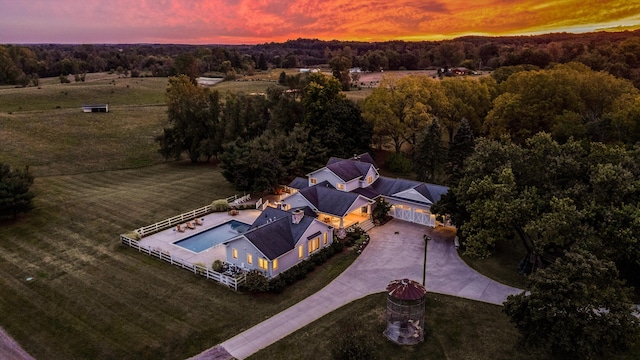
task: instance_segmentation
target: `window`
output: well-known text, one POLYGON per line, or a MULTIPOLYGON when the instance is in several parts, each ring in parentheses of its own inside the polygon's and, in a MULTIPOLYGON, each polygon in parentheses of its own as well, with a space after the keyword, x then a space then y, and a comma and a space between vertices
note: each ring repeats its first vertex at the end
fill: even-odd
POLYGON ((298 248, 298 253, 299 259, 302 259, 304 255, 303 251, 303 247, 301 244, 298 248))
POLYGON ((234 259, 238 259, 238 253, 237 249, 233 248, 232 250, 232 254, 234 259))
POLYGON ((313 239, 308 241, 308 250, 309 254, 319 249, 319 237, 317 237, 313 239))
POLYGON ((273 270, 277 270, 278 268, 278 259, 274 259, 273 262, 273 270))
POLYGON ((340 190, 344 190, 344 184, 342 183, 338 183, 336 186, 337 189, 340 190))
POLYGON ((247 262, 250 266, 253 262, 252 261, 252 254, 247 254, 247 262))
POLYGON ((310 178, 310 183, 313 184, 317 184, 317 179, 315 178, 310 178))
POLYGON ((367 177, 367 181, 370 185, 373 181, 373 177, 372 176, 369 176, 367 177))
POLYGON ((268 262, 267 260, 263 258, 259 258, 258 261, 258 267, 264 270, 268 270, 268 262))
POLYGON ((323 244, 326 245, 328 244, 328 233, 325 232, 323 235, 323 244))

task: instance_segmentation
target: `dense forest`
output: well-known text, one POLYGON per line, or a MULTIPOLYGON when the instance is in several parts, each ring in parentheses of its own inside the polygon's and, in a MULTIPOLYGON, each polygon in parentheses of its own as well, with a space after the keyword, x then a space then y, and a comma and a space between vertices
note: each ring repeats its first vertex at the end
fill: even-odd
POLYGON ((535 36, 490 37, 470 36, 452 40, 413 42, 395 41, 375 43, 300 39, 279 43, 268 43, 256 45, 198 45, 132 44, 118 45, 96 44, 68 45, 56 44, 0 45, 0 84, 21 85, 26 86, 42 77, 110 71, 125 73, 134 76, 169 76, 189 72, 195 74, 215 74, 232 77, 270 68, 312 67, 322 64, 332 64, 333 68, 341 66, 358 67, 365 71, 398 70, 410 70, 461 66, 474 70, 493 70, 503 66, 530 65, 543 69, 554 63, 580 62, 596 71, 604 70, 617 77, 631 80, 636 87, 640 86, 640 31, 611 33, 605 32, 581 34, 559 33, 535 36))

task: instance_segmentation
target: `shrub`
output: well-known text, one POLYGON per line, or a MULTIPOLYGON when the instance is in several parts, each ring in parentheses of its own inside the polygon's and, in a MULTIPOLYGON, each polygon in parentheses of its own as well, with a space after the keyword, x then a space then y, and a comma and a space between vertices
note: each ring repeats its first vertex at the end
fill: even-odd
POLYGON ((402 174, 408 174, 411 170, 411 161, 402 153, 391 153, 388 157, 384 165, 391 171, 395 173, 402 174))
POLYGON ((243 285, 243 288, 251 292, 265 292, 269 290, 269 281, 262 272, 254 269, 249 271, 246 275, 246 279, 243 285))
POLYGON ((388 214, 390 210, 392 205, 382 198, 380 198, 376 203, 375 207, 372 211, 372 216, 375 224, 378 225, 385 223, 389 218, 388 214))
MULTIPOLYGON (((281 293, 286 286, 294 283, 299 280, 306 278, 307 274, 315 269, 315 267, 324 263, 335 254, 339 253, 343 250, 344 246, 341 242, 334 240, 332 244, 322 249, 310 256, 310 258, 302 262, 281 273, 275 278, 268 281, 268 291, 275 293, 281 293)), ((366 235, 363 231, 362 233, 366 235)))
POLYGON ((224 212, 229 210, 230 209, 229 205, 226 200, 227 199, 219 199, 212 202, 211 207, 212 212, 224 212))
POLYGON ((341 242, 334 239, 330 247, 333 249, 334 254, 337 254, 343 251, 344 248, 344 244, 341 242))
POLYGON ((135 240, 139 240, 141 239, 141 235, 136 231, 131 231, 133 232, 126 233, 125 236, 131 239, 135 240))
POLYGON ((283 292, 287 285, 287 282, 281 275, 269 281, 269 290, 270 292, 278 294, 283 292))
POLYGON ((220 272, 222 271, 223 263, 221 260, 215 260, 212 264, 212 270, 217 271, 215 272, 220 272))

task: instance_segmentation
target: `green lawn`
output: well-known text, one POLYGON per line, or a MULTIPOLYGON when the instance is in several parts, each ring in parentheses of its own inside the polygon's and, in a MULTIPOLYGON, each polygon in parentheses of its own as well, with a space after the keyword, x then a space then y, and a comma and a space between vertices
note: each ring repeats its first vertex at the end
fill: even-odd
POLYGON ((269 87, 276 87, 284 90, 287 88, 282 86, 277 83, 277 76, 272 81, 266 81, 267 77, 266 76, 261 79, 257 79, 253 80, 249 79, 240 81, 223 81, 210 88, 218 91, 223 94, 228 92, 235 93, 265 93, 269 87))
POLYGON ((165 162, 158 154, 154 136, 160 133, 166 119, 163 97, 167 78, 121 78, 107 74, 89 74, 85 83, 59 84, 52 79, 41 79, 41 88, 0 88, 0 161, 16 166, 29 165, 36 178, 33 188, 35 210, 14 222, 0 222, 0 323, 26 350, 39 359, 158 359, 184 359, 224 340, 295 303, 320 289, 351 263, 355 255, 346 253, 336 257, 282 294, 257 296, 236 293, 224 287, 119 244, 118 234, 209 204, 213 200, 235 194, 232 185, 225 181, 218 168, 211 164, 191 165, 185 162, 165 162), (91 102, 109 102, 110 113, 82 113, 80 105, 91 102))
POLYGON ((331 359, 331 350, 347 332, 359 332, 371 339, 380 360, 389 359, 399 360, 420 359, 539 359, 538 356, 527 354, 516 349, 518 333, 498 306, 437 294, 428 293, 425 310, 426 325, 425 342, 414 346, 399 346, 388 341, 382 334, 385 328, 386 295, 381 293, 369 296, 351 303, 331 313, 250 357, 250 359, 331 359))
POLYGON ((526 253, 525 249, 517 239, 513 239, 509 241, 503 240, 496 242, 494 254, 490 257, 485 259, 480 259, 469 256, 465 256, 463 251, 461 258, 472 268, 486 276, 495 280, 514 287, 524 289, 526 282, 526 277, 518 273, 518 265, 526 253))
POLYGON ((0 162, 5 162, 17 167, 29 166, 35 176, 45 176, 110 170, 146 166, 163 162, 157 151, 158 147, 154 140, 161 132, 166 122, 166 107, 163 102, 167 78, 121 78, 107 74, 88 74, 86 83, 59 84, 43 78, 41 88, 32 87, 4 89, 0 90, 0 162), (109 103, 110 113, 82 113, 81 105, 86 103, 109 103))
POLYGON ((233 194, 233 190, 214 167, 172 163, 137 169, 37 178, 34 187, 36 209, 16 223, 3 223, 0 232, 0 323, 26 350, 39 359, 104 359, 108 358, 129 359, 181 359, 199 352, 226 339, 297 302, 321 288, 351 263, 355 256, 347 252, 334 258, 308 276, 307 280, 296 285, 279 295, 256 296, 236 293, 224 287, 118 244, 118 234, 205 205, 211 200, 233 194))

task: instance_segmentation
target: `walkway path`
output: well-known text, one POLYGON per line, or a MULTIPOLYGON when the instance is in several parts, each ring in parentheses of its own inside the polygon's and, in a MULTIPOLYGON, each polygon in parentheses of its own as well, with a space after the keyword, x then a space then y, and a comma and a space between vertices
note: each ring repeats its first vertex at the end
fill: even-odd
POLYGON ((349 268, 324 288, 295 305, 211 349, 191 358, 191 360, 204 360, 236 358, 243 359, 281 339, 293 332, 348 303, 368 295, 385 291, 387 284, 392 280, 408 278, 422 283, 424 248, 423 234, 428 234, 432 239, 428 244, 427 274, 426 285, 428 291, 446 294, 501 305, 508 295, 520 293, 521 290, 501 284, 484 277, 467 266, 459 257, 453 245, 454 232, 443 228, 433 229, 403 221, 393 220, 383 226, 370 230, 371 241, 368 246, 349 268))

